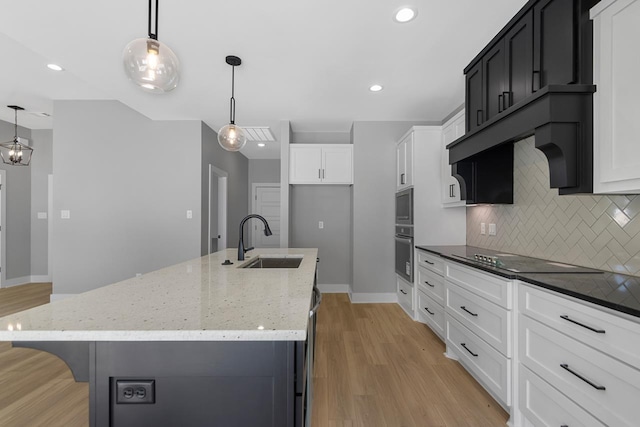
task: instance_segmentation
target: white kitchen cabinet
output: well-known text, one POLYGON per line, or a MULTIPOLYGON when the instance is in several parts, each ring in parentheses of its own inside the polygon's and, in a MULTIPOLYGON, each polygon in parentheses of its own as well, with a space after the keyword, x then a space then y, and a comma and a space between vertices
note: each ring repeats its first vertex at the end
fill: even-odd
POLYGON ((290 184, 353 184, 353 146, 350 144, 292 144, 290 147, 290 184))
POLYGON ((398 191, 411 187, 414 183, 413 179, 414 161, 414 138, 413 131, 404 137, 397 145, 396 154, 397 165, 396 169, 397 171, 396 178, 398 191))
POLYGON ((445 311, 447 356, 460 361, 465 367, 508 412, 513 401, 512 384, 512 368, 514 348, 514 342, 512 334, 513 316, 513 281, 458 264, 447 262, 445 266, 445 311))
POLYGON ((416 320, 427 325, 444 341, 445 339, 445 327, 444 308, 445 286, 444 273, 445 265, 443 260, 438 256, 426 252, 422 250, 416 249, 416 255, 417 263, 415 279, 417 294, 415 313, 416 320))
POLYGON ((640 133, 640 102, 640 87, 637 83, 636 71, 640 69, 640 57, 637 53, 637 46, 640 35, 640 0, 603 0, 591 9, 594 33, 594 82, 597 86, 597 90, 594 94, 594 193, 640 193, 640 145, 637 140, 640 133))
POLYGON ((465 110, 463 109, 449 120, 443 125, 442 136, 441 167, 441 193, 442 203, 444 207, 453 207, 466 206, 466 202, 460 198, 460 186, 458 180, 451 175, 451 165, 449 165, 449 154, 446 146, 457 139, 463 136, 465 132, 465 110))
MULTIPOLYGON (((518 287, 518 306, 520 381, 537 380, 537 389, 556 389, 563 399, 575 403, 578 407, 567 407, 570 413, 563 414, 562 424, 574 425, 574 419, 587 419, 585 412, 597 420, 584 425, 636 426, 640 415, 640 368, 638 353, 640 326, 637 322, 605 311, 587 303, 522 283, 518 287)), ((520 388, 520 409, 527 425, 536 425, 542 415, 533 413, 529 394, 536 392, 520 388)))

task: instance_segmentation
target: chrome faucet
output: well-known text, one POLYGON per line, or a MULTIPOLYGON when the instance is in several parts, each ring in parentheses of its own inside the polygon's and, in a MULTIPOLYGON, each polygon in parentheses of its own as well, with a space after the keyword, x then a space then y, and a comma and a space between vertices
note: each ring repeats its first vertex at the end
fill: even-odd
POLYGON ((255 248, 252 247, 245 249, 243 239, 243 231, 245 222, 251 218, 256 218, 260 220, 264 223, 265 229, 264 227, 264 232, 265 236, 269 236, 273 234, 265 218, 260 215, 254 214, 250 214, 243 218, 240 223, 239 237, 238 252, 238 260, 240 261, 245 259, 245 253, 255 248))

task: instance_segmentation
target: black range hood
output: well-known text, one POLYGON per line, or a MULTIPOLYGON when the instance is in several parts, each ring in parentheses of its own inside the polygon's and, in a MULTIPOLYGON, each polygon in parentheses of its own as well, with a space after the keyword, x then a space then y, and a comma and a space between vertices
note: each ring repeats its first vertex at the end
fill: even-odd
POLYGON ((600 0, 529 0, 521 9, 464 70, 465 84, 466 134, 447 146, 453 175, 461 184, 461 196, 469 203, 513 203, 513 143, 535 134, 535 146, 544 153, 549 163, 550 187, 558 189, 559 194, 593 193, 593 92, 593 27, 588 11, 600 0))
POLYGON ((593 150, 592 135, 593 122, 592 115, 592 95, 595 90, 594 85, 558 85, 545 87, 508 111, 496 116, 471 133, 465 135, 447 146, 449 150, 449 162, 452 166, 452 175, 460 181, 462 195, 466 197, 467 203, 513 203, 513 142, 535 134, 535 146, 543 152, 548 159, 550 175, 550 188, 559 188, 559 194, 592 193, 593 150))

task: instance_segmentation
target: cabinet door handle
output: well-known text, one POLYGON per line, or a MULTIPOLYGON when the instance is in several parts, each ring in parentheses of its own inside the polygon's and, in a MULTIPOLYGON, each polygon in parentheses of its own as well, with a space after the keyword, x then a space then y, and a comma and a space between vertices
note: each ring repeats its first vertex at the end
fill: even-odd
POLYGON ((567 315, 561 315, 560 318, 575 324, 592 331, 596 333, 599 333, 604 334, 606 330, 601 329, 597 329, 572 319, 567 315))
POLYGON ((540 89, 541 83, 541 74, 539 70, 533 70, 532 87, 532 93, 535 92, 540 89))
POLYGON ((598 390, 602 390, 602 391, 606 390, 606 387, 604 386, 599 385, 593 382, 576 372, 570 368, 569 368, 568 364, 560 364, 560 367, 566 370, 572 374, 588 384, 594 388, 598 390))
POLYGON ((430 311, 428 308, 429 307, 424 307, 424 308, 430 315, 434 315, 435 313, 430 311))
POLYGON ((405 184, 405 175, 403 172, 400 176, 400 180, 402 185, 405 184))
POLYGON ((466 347, 465 343, 461 343, 461 346, 468 352, 473 356, 476 357, 478 357, 478 354, 474 353, 468 348, 466 347))
POLYGON ((399 291, 405 295, 407 295, 407 291, 406 293, 403 289, 399 289, 401 290, 399 291))
POLYGON ((431 287, 435 287, 436 286, 431 284, 427 281, 424 281, 424 283, 431 287))
POLYGON ((483 111, 481 110, 477 110, 476 119, 476 125, 479 126, 480 126, 482 121, 483 111))
POLYGON ((499 113, 503 111, 504 108, 503 107, 504 104, 503 99, 503 95, 501 94, 499 95, 498 96, 498 111, 499 113))
POLYGON ((450 196, 451 198, 455 198, 455 184, 450 184, 450 196))
POLYGON ((321 169, 318 169, 318 178, 321 179, 321 169))
POLYGON ((468 310, 465 306, 461 306, 460 308, 471 315, 475 317, 479 316, 478 315, 477 313, 474 313, 468 310))
POLYGON ((322 177, 324 180, 325 176, 325 169, 322 169, 322 177))
POLYGON ((505 91, 504 93, 503 91, 503 95, 502 102, 503 100, 502 107, 503 111, 510 107, 511 105, 511 92, 507 91, 505 91))

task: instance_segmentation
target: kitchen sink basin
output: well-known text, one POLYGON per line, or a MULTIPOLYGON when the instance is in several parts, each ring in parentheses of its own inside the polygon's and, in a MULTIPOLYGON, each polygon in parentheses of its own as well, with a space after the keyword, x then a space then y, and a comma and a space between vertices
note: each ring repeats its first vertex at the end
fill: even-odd
POLYGON ((273 256, 260 256, 256 258, 241 266, 241 268, 298 268, 302 261, 303 257, 294 255, 283 255, 281 256, 275 255, 273 256))

